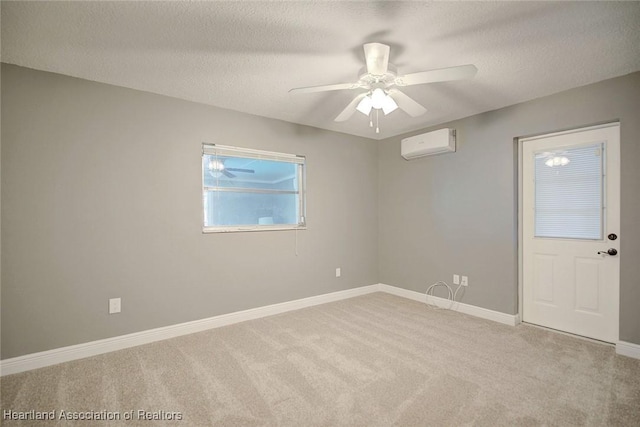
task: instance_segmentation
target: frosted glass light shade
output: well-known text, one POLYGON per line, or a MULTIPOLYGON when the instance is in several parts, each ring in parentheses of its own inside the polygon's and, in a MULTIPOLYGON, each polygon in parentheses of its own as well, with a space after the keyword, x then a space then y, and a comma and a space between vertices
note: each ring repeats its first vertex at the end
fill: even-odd
POLYGON ((360 102, 356 108, 358 111, 367 116, 370 114, 371 110, 373 107, 371 98, 367 95, 360 102))
POLYGON ((382 109, 385 115, 386 115, 394 111, 398 108, 398 106, 391 96, 387 95, 382 106, 382 109))
POLYGON ((372 106, 372 107, 376 109, 380 109, 384 106, 385 100, 387 96, 383 89, 379 88, 375 88, 377 89, 374 89, 371 96, 372 106))

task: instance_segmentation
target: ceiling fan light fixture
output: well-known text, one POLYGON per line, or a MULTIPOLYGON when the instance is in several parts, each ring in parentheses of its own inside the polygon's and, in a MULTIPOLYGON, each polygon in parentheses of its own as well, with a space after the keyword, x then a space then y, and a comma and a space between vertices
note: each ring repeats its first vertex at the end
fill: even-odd
POLYGON ((382 106, 382 109, 385 115, 386 115, 396 110, 398 107, 397 103, 394 100, 390 95, 387 95, 382 106))
POLYGON ((373 107, 371 98, 367 95, 360 101, 356 108, 358 111, 367 116, 369 116, 370 112, 373 107))
POLYGON ((424 107, 395 87, 401 87, 466 79, 471 78, 477 73, 478 69, 472 64, 416 72, 399 76, 397 67, 389 62, 390 46, 382 43, 364 43, 365 67, 361 69, 355 82, 296 88, 290 90, 289 93, 312 93, 345 90, 367 90, 356 95, 341 113, 333 120, 337 122, 344 122, 353 116, 356 110, 369 117, 369 126, 373 127, 372 113, 376 112, 376 120, 381 109, 385 116, 399 108, 411 117, 417 117, 427 112, 424 107))
POLYGON ((383 106, 385 102, 387 95, 384 90, 380 88, 377 88, 372 91, 371 97, 372 107, 375 109, 381 109, 383 106))

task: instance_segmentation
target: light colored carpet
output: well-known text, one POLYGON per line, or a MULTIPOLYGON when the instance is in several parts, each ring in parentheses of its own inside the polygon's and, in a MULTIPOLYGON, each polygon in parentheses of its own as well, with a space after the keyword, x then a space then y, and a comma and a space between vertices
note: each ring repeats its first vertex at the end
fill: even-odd
MULTIPOLYGON (((614 348, 528 326, 510 327, 445 310, 432 309, 420 303, 381 293, 377 293, 332 303, 1 378, 2 409, 18 411, 85 411, 150 411, 181 412, 183 421, 144 421, 124 422, 120 425, 321 426, 360 426, 553 425, 640 426, 640 361, 616 355, 614 348)), ((52 425, 52 423, 5 421, 5 425, 52 425)), ((78 422, 74 425, 119 425, 113 422, 78 422)))

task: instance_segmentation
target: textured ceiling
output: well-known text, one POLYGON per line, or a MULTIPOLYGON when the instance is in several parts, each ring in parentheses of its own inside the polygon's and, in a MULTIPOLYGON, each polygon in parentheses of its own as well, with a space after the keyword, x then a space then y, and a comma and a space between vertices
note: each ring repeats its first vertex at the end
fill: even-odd
POLYGON ((381 139, 640 70, 640 2, 226 2, 1 2, 1 53, 3 62, 166 95, 258 115, 376 139, 381 139), (391 62, 398 66, 400 74, 473 63, 479 70, 475 79, 407 87, 402 90, 427 108, 427 113, 415 119, 398 110, 380 120, 381 134, 373 133, 366 117, 358 112, 343 124, 332 121, 359 91, 347 91, 290 95, 289 88, 355 81, 364 61, 362 43, 379 42, 391 45, 391 62))

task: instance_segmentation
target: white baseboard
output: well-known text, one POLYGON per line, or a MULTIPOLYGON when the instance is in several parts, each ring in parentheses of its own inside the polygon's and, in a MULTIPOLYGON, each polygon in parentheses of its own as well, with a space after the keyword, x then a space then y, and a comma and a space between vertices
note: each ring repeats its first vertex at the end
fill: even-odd
POLYGON ((375 292, 379 290, 376 284, 276 304, 212 317, 203 319, 129 334, 60 348, 7 359, 0 361, 0 376, 8 375, 79 359, 97 355, 162 340, 255 319, 358 296, 375 292))
MULTIPOLYGON (((378 285, 380 291, 421 302, 426 303, 433 304, 441 308, 445 308, 482 318, 513 326, 517 325, 521 323, 521 319, 519 314, 511 315, 479 307, 458 302, 454 303, 447 299, 431 296, 427 297, 424 293, 409 290, 384 284, 378 285)), ((640 345, 622 341, 620 341, 615 344, 617 354, 637 359, 640 359, 640 345)), ((571 336, 575 335, 567 334, 571 336)))
POLYGON ((384 284, 379 284, 379 290, 384 292, 421 302, 426 302, 437 306, 481 318, 490 320, 512 326, 516 325, 520 322, 519 315, 511 315, 471 305, 458 302, 453 302, 447 299, 433 296, 427 296, 423 293, 384 284))
MULTIPOLYGON (((380 291, 420 302, 425 302, 477 317, 513 326, 520 322, 519 315, 511 315, 458 302, 454 303, 446 299, 430 296, 427 301, 426 294, 384 284, 376 284, 271 305, 212 317, 208 318, 90 342, 21 356, 0 361, 0 376, 8 375, 128 348, 162 340, 269 316, 380 291)), ((616 346, 616 352, 621 355, 640 359, 640 345, 620 341, 616 346)))
POLYGON ((622 341, 616 342, 616 352, 617 354, 637 359, 640 359, 640 345, 622 341))

